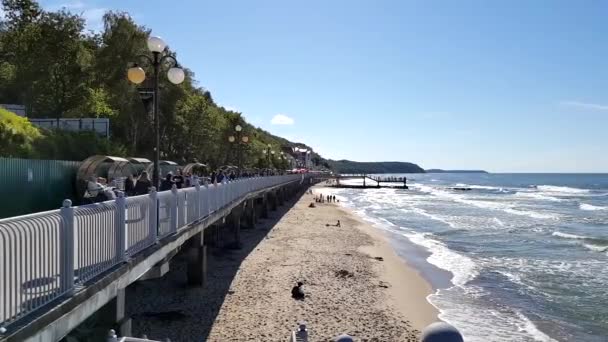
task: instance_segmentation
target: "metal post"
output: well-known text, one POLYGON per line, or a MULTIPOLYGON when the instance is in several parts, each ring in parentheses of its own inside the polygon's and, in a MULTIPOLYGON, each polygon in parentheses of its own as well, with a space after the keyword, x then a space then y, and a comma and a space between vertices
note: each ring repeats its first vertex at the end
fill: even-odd
POLYGON ((73 295, 74 285, 74 209, 71 200, 67 199, 63 201, 63 205, 60 211, 62 220, 60 235, 60 242, 61 246, 60 251, 60 268, 61 288, 61 292, 65 293, 69 296, 73 295))
POLYGON ((160 187, 160 169, 159 165, 160 155, 160 135, 159 112, 159 80, 160 58, 160 53, 156 52, 153 52, 153 67, 154 71, 153 80, 153 113, 154 121, 155 139, 153 163, 154 163, 153 180, 153 185, 158 188, 160 187))
POLYGON ((151 244, 156 244, 158 241, 158 214, 157 216, 158 206, 156 187, 152 186, 149 195, 150 202, 149 205, 149 238, 151 244))
POLYGON ((176 185, 174 184, 171 190, 172 195, 171 206, 171 232, 175 232, 177 231, 178 223, 178 200, 179 202, 178 191, 176 185))
POLYGON ((197 220, 201 218, 202 217, 201 208, 201 201, 202 203, 201 194, 201 188, 197 178, 195 185, 196 193, 195 199, 196 197, 196 212, 195 216, 197 220))
POLYGON ((126 223, 125 216, 126 204, 126 200, 123 192, 118 192, 118 196, 115 201, 116 205, 115 220, 115 252, 116 262, 123 262, 126 258, 126 223))

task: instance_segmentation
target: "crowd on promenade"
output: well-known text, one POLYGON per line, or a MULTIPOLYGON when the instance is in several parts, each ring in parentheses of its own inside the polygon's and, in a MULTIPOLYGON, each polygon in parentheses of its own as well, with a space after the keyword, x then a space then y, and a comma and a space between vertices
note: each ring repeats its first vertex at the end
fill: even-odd
MULTIPOLYGON (((148 172, 144 171, 139 174, 131 174, 125 179, 116 179, 109 181, 104 177, 91 176, 87 183, 87 189, 84 197, 87 201, 94 202, 100 202, 114 199, 118 196, 118 192, 123 192, 125 196, 134 196, 148 194, 152 188, 153 184, 148 172)), ((219 169, 207 175, 199 173, 192 174, 191 172, 184 173, 183 170, 178 168, 175 174, 172 171, 167 173, 160 183, 159 191, 164 191, 171 190, 174 186, 178 189, 193 187, 197 185, 203 185, 223 183, 237 179, 270 176, 281 175, 287 174, 285 171, 275 170, 247 170, 239 173, 236 169, 229 170, 219 169)))

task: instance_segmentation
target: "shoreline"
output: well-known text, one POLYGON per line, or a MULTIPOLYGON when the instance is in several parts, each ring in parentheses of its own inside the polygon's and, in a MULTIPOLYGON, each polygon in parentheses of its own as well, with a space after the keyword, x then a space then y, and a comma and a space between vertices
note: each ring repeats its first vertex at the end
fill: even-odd
POLYGON ((169 338, 173 341, 236 341, 285 340, 301 321, 307 322, 310 339, 314 341, 329 341, 342 333, 349 334, 358 340, 399 341, 417 341, 422 328, 437 320, 437 310, 425 299, 432 291, 430 284, 398 256, 382 232, 338 204, 316 204, 316 208, 309 208, 309 204, 314 201, 314 195, 304 194, 299 199, 289 202, 257 225, 255 229, 241 229, 242 249, 234 250, 213 247, 208 250, 209 280, 204 288, 186 286, 185 258, 179 255, 172 260, 170 272, 162 278, 140 282, 128 289, 127 314, 133 318, 133 336, 145 334, 150 338, 161 339, 169 338), (305 300, 297 301, 291 298, 291 289, 299 280, 304 283, 305 300), (341 227, 328 226, 340 219, 341 227))
POLYGON ((338 209, 358 222, 356 228, 371 236, 374 244, 360 247, 361 251, 372 257, 381 256, 385 261, 379 271, 379 277, 385 282, 391 285, 387 290, 389 297, 388 303, 409 320, 416 329, 421 330, 428 325, 439 320, 439 311, 426 299, 435 292, 432 285, 421 275, 417 269, 407 263, 405 259, 397 254, 386 233, 376 228, 372 224, 361 219, 358 215, 347 208, 339 205, 338 209))

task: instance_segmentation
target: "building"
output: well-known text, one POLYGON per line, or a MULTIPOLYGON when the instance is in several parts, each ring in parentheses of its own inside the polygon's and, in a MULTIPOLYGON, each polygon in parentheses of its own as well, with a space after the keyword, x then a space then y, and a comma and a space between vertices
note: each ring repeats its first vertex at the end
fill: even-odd
POLYGON ((298 168, 302 168, 311 169, 312 167, 312 151, 309 149, 304 148, 295 146, 297 147, 292 147, 292 153, 291 153, 294 158, 296 162, 296 167, 298 168))
POLYGON ((54 118, 27 118, 27 113, 25 105, 7 104, 0 104, 1 107, 20 116, 25 117, 33 124, 44 129, 57 129, 76 132, 87 131, 92 131, 103 137, 109 138, 110 134, 110 122, 108 118, 62 118, 58 119, 54 118))
POLYGON ((0 108, 1 107, 20 116, 25 117, 27 116, 26 108, 24 105, 8 104, 0 104, 0 108))

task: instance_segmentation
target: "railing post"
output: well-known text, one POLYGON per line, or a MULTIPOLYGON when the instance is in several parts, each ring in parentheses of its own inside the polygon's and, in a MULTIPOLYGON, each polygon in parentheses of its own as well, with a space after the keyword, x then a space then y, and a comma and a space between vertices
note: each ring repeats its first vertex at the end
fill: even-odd
POLYGON ((202 217, 201 208, 202 199, 201 196, 201 188, 200 184, 197 178, 197 182, 195 183, 196 195, 196 215, 195 213, 196 220, 200 219, 202 217))
POLYGON ((115 201, 116 205, 115 220, 115 255, 117 263, 123 262, 126 258, 126 219, 125 215, 126 207, 126 200, 123 192, 119 191, 117 197, 115 201))
POLYGON ((149 194, 149 201, 150 199, 149 208, 149 234, 150 244, 156 244, 158 241, 158 204, 156 188, 152 187, 149 194))
POLYGON ((172 195, 171 208, 171 232, 175 232, 177 231, 178 221, 178 201, 179 203, 178 191, 176 185, 174 184, 171 190, 172 195))
POLYGON ((72 206, 72 201, 68 199, 63 201, 63 205, 60 211, 61 215, 60 246, 60 272, 61 292, 71 296, 74 291, 74 271, 75 267, 74 258, 74 209, 72 206))

